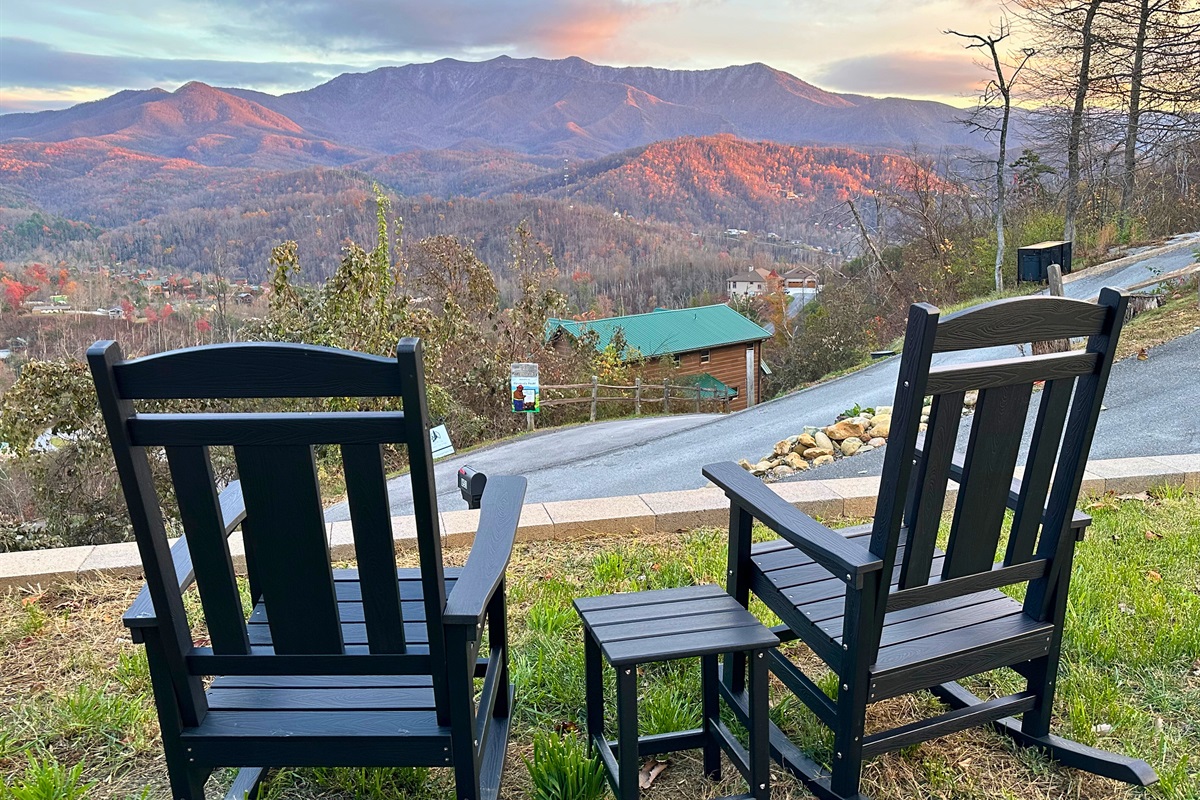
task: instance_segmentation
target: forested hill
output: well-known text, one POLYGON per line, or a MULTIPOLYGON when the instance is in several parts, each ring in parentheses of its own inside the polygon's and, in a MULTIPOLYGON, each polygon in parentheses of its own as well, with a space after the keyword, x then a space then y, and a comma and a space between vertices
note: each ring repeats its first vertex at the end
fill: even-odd
POLYGON ((658 143, 584 164, 561 175, 551 175, 515 188, 521 191, 575 199, 612 207, 634 217, 684 224, 697 228, 711 226, 792 231, 827 208, 894 181, 905 171, 915 168, 909 158, 885 153, 870 154, 843 148, 802 147, 769 142, 752 142, 725 135, 709 137, 687 137, 658 143))

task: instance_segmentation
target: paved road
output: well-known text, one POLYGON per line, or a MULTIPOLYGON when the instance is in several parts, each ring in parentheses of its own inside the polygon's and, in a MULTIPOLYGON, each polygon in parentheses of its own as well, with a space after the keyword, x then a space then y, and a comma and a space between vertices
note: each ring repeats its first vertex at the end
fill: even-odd
MULTIPOLYGON (((490 473, 520 473, 529 479, 528 502, 536 502, 601 497, 696 488, 706 484, 699 467, 716 461, 758 457, 770 451, 773 443, 807 424, 827 424, 839 413, 856 402, 865 407, 891 403, 899 359, 892 358, 851 374, 728 416, 696 415, 608 422, 556 430, 503 443, 439 463, 436 476, 440 508, 447 510, 466 507, 457 492, 454 473, 463 462, 490 473)), ((1154 350, 1149 361, 1128 360, 1115 365, 1093 449, 1093 457, 1105 458, 1155 454, 1200 452, 1197 426, 1180 426, 1178 422, 1200 403, 1200 382, 1186 364, 1200 365, 1200 332, 1154 350), (1169 424, 1144 426, 1148 416, 1169 420, 1169 424)), ((1106 285, 1133 286, 1188 266, 1194 259, 1192 246, 1149 250, 1144 259, 1076 274, 1064 287, 1067 295, 1088 300, 1106 285)), ((805 473, 804 477, 830 478, 879 473, 883 459, 881 450, 805 473)), ((411 513, 410 489, 406 477, 391 482, 393 514, 411 513)), ((979 359, 984 351, 938 355, 936 364, 979 359)), ((991 348, 990 353, 1000 357, 1015 354, 1015 348, 991 348)), ((344 518, 344 508, 331 508, 330 519, 344 518)), ((1200 233, 1186 240, 1200 246, 1200 233)))

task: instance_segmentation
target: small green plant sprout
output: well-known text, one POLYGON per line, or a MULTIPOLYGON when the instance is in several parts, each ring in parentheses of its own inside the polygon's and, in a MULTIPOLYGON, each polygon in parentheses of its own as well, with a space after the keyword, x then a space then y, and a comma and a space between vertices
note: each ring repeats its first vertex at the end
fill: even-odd
POLYGON ((843 411, 840 416, 847 418, 851 418, 856 417, 864 413, 874 414, 875 410, 874 407, 862 407, 856 402, 854 406, 843 411))
POLYGON ((97 782, 81 783, 83 764, 79 763, 68 769, 59 764, 52 758, 42 761, 32 758, 23 776, 16 778, 14 785, 0 785, 0 800, 85 800, 97 782))
POLYGON ((536 800, 601 800, 605 791, 605 780, 603 768, 599 757, 587 757, 585 745, 573 734, 562 735, 553 732, 544 731, 534 734, 532 760, 524 758, 533 786, 532 797, 536 800))

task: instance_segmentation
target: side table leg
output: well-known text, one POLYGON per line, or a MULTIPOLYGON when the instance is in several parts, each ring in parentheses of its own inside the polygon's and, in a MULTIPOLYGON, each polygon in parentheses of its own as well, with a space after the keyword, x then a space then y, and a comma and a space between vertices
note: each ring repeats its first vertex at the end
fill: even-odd
POLYGON ((618 755, 620 800, 639 800, 638 716, 637 711, 637 671, 634 665, 616 666, 617 677, 616 692, 618 727, 618 755))
POLYGON ((603 668, 599 647, 590 632, 585 628, 584 632, 585 648, 585 683, 586 705, 586 723, 589 755, 595 755, 595 746, 605 746, 603 698, 604 694, 603 679, 603 668))
POLYGON ((720 719, 720 706, 718 688, 719 677, 717 655, 701 656, 701 675, 704 741, 703 752, 704 771, 707 777, 715 781, 721 779, 721 750, 718 741, 717 723, 720 719))
POLYGON ((769 752, 769 727, 768 676, 766 650, 754 650, 749 655, 750 667, 749 708, 751 727, 749 734, 749 756, 750 792, 755 800, 768 800, 770 795, 769 752))

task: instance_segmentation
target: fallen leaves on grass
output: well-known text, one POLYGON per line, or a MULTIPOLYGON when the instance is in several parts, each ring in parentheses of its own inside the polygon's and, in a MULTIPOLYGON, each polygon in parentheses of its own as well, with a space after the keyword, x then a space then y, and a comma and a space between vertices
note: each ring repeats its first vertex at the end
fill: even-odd
POLYGON ((1153 583, 1157 583, 1162 581, 1162 575, 1155 570, 1149 570, 1146 575, 1147 579, 1153 583))
POLYGON ((659 760, 652 758, 646 761, 639 773, 639 785, 641 789, 649 789, 657 778, 667 767, 669 762, 659 760))
POLYGON ((1160 540, 1164 538, 1163 535, 1152 530, 1145 530, 1144 535, 1145 539, 1151 541, 1160 540))

